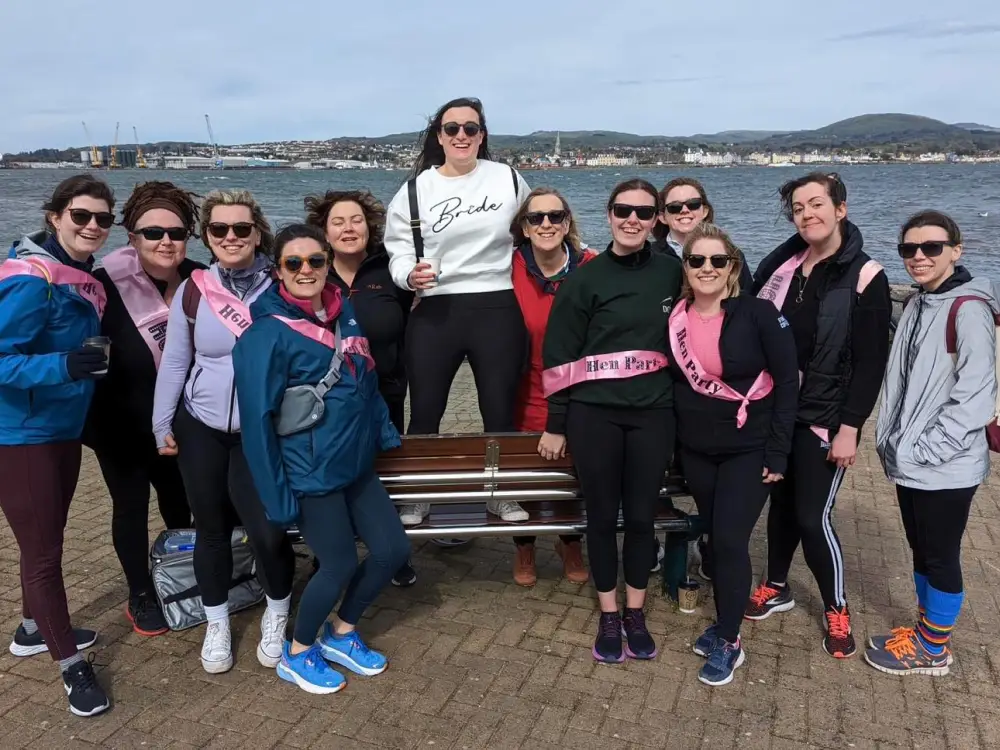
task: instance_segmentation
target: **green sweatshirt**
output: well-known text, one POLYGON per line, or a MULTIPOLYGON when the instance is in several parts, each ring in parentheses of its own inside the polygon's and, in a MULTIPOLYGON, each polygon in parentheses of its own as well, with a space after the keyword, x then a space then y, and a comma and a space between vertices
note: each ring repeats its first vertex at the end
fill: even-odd
MULTIPOLYGON (((675 258, 652 253, 648 246, 631 256, 618 256, 608 250, 575 271, 559 287, 548 322, 543 347, 543 365, 546 370, 579 360, 589 355, 642 350, 668 355, 667 325, 670 312, 681 288, 681 266, 675 258)), ((624 378, 585 381, 548 395, 547 433, 564 434, 568 401, 630 409, 668 408, 672 406, 672 380, 667 368, 624 378)), ((640 370, 645 364, 638 361, 634 366, 640 370)))

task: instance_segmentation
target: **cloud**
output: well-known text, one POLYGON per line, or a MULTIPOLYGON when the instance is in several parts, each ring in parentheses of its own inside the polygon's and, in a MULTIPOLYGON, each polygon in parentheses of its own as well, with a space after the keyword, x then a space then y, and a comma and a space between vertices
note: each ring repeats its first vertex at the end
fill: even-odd
POLYGON ((609 85, 616 86, 640 86, 683 83, 696 83, 713 80, 719 80, 721 76, 717 75, 713 76, 668 77, 655 78, 615 80, 609 82, 609 85))
POLYGON ((867 29, 831 37, 827 40, 837 42, 892 38, 917 39, 936 39, 948 37, 988 35, 1000 33, 1000 23, 946 22, 942 23, 919 21, 867 29))

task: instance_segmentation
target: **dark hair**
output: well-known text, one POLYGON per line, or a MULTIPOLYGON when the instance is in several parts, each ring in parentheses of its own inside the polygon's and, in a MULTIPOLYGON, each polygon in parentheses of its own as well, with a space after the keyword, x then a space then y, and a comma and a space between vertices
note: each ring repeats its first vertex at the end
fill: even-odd
POLYGON ((415 177, 424 171, 434 166, 439 166, 445 163, 444 148, 437 139, 442 127, 444 114, 451 108, 467 107, 474 109, 477 113, 482 132, 483 138, 477 154, 478 159, 491 160, 488 148, 488 134, 483 105, 479 99, 468 97, 464 97, 451 100, 440 107, 430 119, 426 128, 420 135, 421 149, 410 176, 415 177))
POLYGON ((573 251, 579 255, 583 251, 579 250, 582 242, 575 218, 565 197, 557 189, 546 187, 535 187, 528 195, 522 204, 511 223, 510 230, 513 240, 514 248, 518 247, 527 241, 523 227, 527 215, 530 211, 529 207, 532 199, 538 196, 548 195, 558 198, 567 214, 568 227, 565 240, 573 251))
POLYGON ((942 212, 934 210, 924 210, 913 215, 904 223, 900 231, 899 242, 904 242, 905 235, 912 229, 923 227, 937 227, 945 230, 948 238, 948 243, 952 245, 959 245, 963 242, 961 232, 956 222, 948 215, 942 212))
POLYGON ((57 185, 48 201, 42 205, 42 209, 45 213, 45 222, 47 230, 56 231, 48 216, 49 213, 60 214, 70 205, 75 197, 86 196, 105 201, 109 205, 109 210, 113 212, 115 201, 113 191, 107 183, 89 174, 82 174, 65 179, 57 185))
MULTIPOLYGON (((706 191, 702 184, 697 179, 689 177, 677 177, 666 183, 659 193, 660 203, 664 208, 667 201, 667 196, 675 187, 688 186, 693 187, 698 193, 707 211, 704 221, 710 223, 714 223, 714 208, 708 199, 706 191)), ((652 231, 653 236, 659 239, 665 238, 669 232, 669 227, 658 220, 652 231)))
POLYGON ((607 211, 610 212, 618 196, 624 192, 634 190, 640 190, 646 192, 654 199, 654 203, 657 213, 662 212, 662 203, 659 194, 656 189, 651 183, 644 179, 636 178, 619 183, 612 191, 607 204, 607 211))
POLYGON ((783 213, 788 221, 794 221, 793 208, 793 195, 795 191, 806 185, 814 183, 824 186, 834 206, 839 207, 847 201, 847 188, 837 173, 812 172, 787 182, 780 187, 779 192, 783 213))
POLYGON ((325 234, 321 229, 311 224, 297 223, 283 227, 273 239, 273 257, 276 264, 280 263, 281 256, 285 246, 296 239, 312 239, 318 243, 328 257, 332 257, 332 251, 326 239, 325 234))
POLYGON ((181 220, 190 234, 196 233, 198 218, 198 208, 195 202, 196 194, 186 191, 167 181, 149 181, 137 185, 122 208, 122 218, 121 225, 130 232, 134 232, 138 220, 149 210, 159 208, 173 211, 181 220))
POLYGON ((385 207, 370 191, 364 190, 336 191, 326 191, 323 196, 309 196, 304 199, 304 206, 307 213, 305 222, 322 230, 325 236, 327 220, 334 205, 343 202, 354 202, 360 206, 364 215, 369 234, 368 242, 365 249, 370 254, 383 240, 386 212, 385 207))

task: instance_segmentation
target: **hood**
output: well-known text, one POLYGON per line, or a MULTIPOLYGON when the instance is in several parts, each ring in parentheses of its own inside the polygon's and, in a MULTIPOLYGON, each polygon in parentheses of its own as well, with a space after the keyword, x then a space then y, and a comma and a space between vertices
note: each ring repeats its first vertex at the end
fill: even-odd
POLYGON ((57 257, 42 247, 46 240, 48 235, 47 231, 41 230, 40 231, 27 235, 20 240, 15 242, 11 248, 8 257, 22 259, 29 257, 40 257, 57 262, 61 262, 57 257))
POLYGON ((1000 313, 1000 285, 987 277, 974 277, 962 266, 956 266, 956 272, 943 285, 933 292, 923 292, 934 299, 952 300, 961 296, 970 295, 980 297, 990 305, 995 315, 1000 313))
POLYGON ((564 248, 568 255, 568 263, 563 272, 554 278, 546 277, 538 265, 531 248, 530 242, 525 242, 517 248, 513 259, 514 263, 525 268, 531 277, 537 281, 544 292, 554 294, 562 280, 576 269, 583 259, 581 253, 577 251, 568 243, 564 243, 564 248))

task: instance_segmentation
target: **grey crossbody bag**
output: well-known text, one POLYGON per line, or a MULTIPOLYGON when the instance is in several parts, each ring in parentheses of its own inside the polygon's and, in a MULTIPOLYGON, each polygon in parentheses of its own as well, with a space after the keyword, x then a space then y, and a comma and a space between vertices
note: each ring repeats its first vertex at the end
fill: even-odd
POLYGON ((339 321, 335 328, 335 348, 328 371, 317 385, 301 385, 288 388, 284 392, 278 415, 274 419, 276 433, 280 436, 291 435, 311 428, 317 424, 325 413, 324 395, 334 387, 341 377, 341 370, 344 360, 342 340, 339 321))

